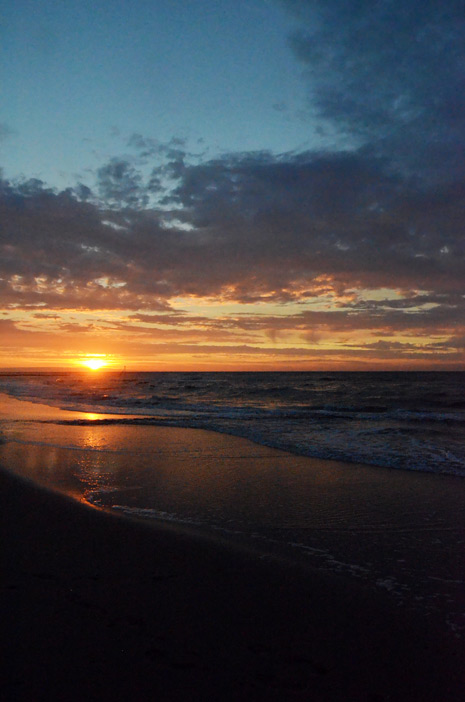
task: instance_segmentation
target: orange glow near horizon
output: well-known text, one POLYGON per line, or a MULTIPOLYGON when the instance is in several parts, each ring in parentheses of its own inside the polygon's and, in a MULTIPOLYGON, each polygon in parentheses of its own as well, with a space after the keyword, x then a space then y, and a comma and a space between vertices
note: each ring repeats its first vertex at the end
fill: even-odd
POLYGON ((358 312, 340 296, 335 300, 323 290, 321 295, 299 303, 253 302, 241 304, 227 301, 181 298, 172 301, 171 311, 84 309, 55 310, 45 307, 11 311, 4 310, 0 319, 2 346, 0 350, 0 370, 79 371, 95 377, 106 372, 139 371, 188 372, 417 370, 463 370, 465 355, 460 343, 460 329, 453 325, 435 330, 418 326, 414 316, 424 312, 425 305, 393 313, 386 301, 403 301, 402 293, 394 289, 381 288, 373 291, 357 291, 362 307, 358 312), (383 311, 373 317, 363 306, 378 303, 383 311))
POLYGON ((83 365, 93 371, 96 371, 108 366, 107 361, 101 358, 94 357, 85 360, 81 360, 79 364, 83 365))

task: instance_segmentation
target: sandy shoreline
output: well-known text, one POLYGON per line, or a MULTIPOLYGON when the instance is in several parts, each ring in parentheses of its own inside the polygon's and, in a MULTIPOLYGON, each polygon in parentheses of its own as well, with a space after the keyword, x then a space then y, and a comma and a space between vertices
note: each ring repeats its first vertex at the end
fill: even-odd
POLYGON ((2 606, 6 655, 2 660, 2 697, 9 700, 146 699, 149 694, 163 700, 213 699, 419 700, 460 699, 463 688, 463 646, 437 633, 433 624, 395 610, 381 597, 375 598, 362 589, 317 576, 305 579, 300 572, 257 561, 245 555, 165 529, 155 529, 97 512, 3 472, 0 476, 2 501, 2 606))
POLYGON ((433 619, 398 606, 385 592, 374 592, 362 583, 260 559, 233 546, 168 527, 143 524, 86 507, 3 470, 0 474, 1 516, 2 629, 5 654, 1 659, 1 700, 207 700, 457 700, 462 699, 465 682, 464 644, 433 619))

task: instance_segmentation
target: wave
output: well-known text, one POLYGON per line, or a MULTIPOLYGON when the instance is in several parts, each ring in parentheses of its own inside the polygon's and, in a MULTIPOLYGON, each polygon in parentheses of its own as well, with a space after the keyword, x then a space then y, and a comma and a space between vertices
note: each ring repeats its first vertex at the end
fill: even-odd
POLYGON ((16 397, 75 411, 108 415, 104 418, 61 420, 70 424, 151 424, 206 429, 247 438, 260 444, 289 451, 295 454, 386 467, 465 476, 465 456, 463 394, 465 374, 432 374, 426 378, 420 374, 313 374, 230 374, 135 373, 123 378, 110 374, 90 380, 81 374, 28 376, 9 376, 0 378, 0 389, 16 397))

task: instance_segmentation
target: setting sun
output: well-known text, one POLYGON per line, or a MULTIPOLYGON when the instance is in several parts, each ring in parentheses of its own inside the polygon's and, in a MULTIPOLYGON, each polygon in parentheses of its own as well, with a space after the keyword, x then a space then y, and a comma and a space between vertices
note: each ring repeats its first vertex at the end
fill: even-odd
POLYGON ((107 366, 107 362, 104 360, 100 358, 91 358, 89 359, 85 359, 87 360, 81 362, 82 364, 83 365, 92 370, 98 370, 106 366, 107 366))

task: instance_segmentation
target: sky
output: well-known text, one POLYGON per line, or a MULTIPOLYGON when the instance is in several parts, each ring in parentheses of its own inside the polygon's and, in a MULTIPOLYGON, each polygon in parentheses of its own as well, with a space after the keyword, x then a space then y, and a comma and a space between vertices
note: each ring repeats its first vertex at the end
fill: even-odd
POLYGON ((114 369, 157 370, 465 370, 465 276, 464 272, 465 174, 465 13, 459 0, 206 0, 66 0, 7 0, 2 9, 0 47, 0 302, 0 368, 76 368, 93 358, 114 369))

